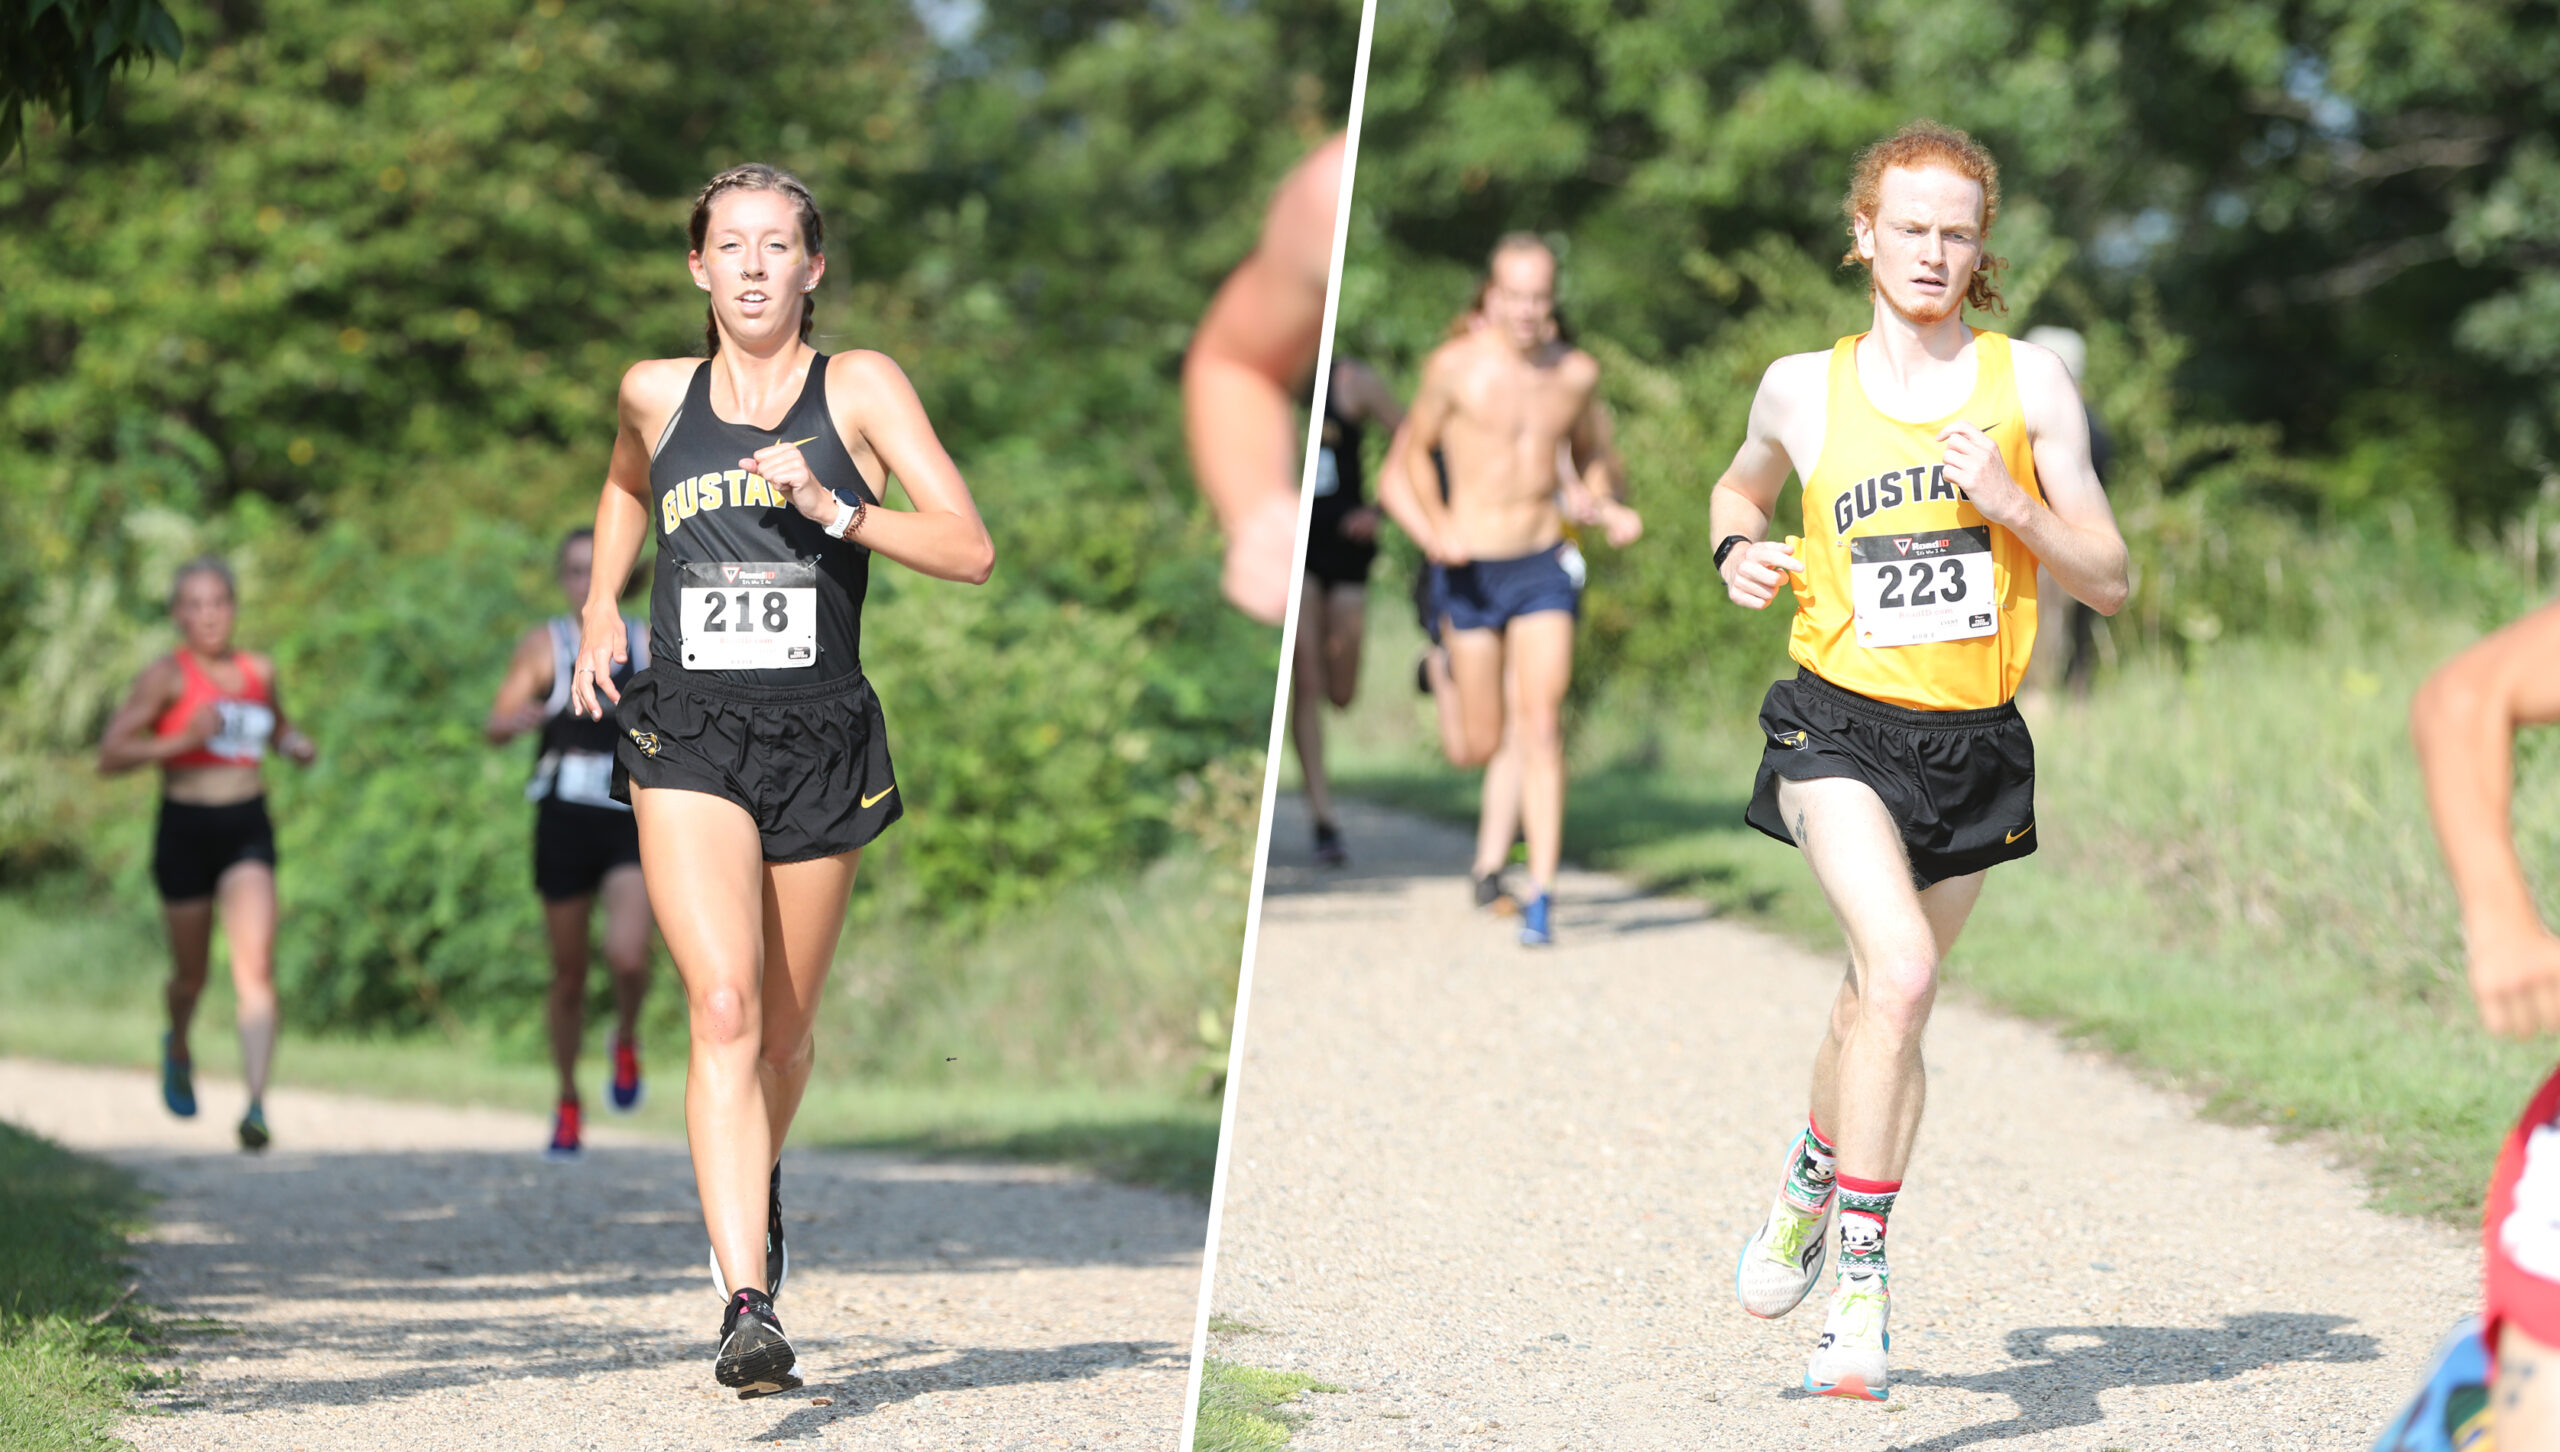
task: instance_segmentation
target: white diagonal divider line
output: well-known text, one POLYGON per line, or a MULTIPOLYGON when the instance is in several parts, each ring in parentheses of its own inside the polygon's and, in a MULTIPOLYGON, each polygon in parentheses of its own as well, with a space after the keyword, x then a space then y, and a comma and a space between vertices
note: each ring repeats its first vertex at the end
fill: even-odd
POLYGON ((1284 619, 1266 753, 1262 800, 1252 863, 1247 917, 1230 1044, 1184 1412, 1180 1452, 1191 1452, 1195 1442, 1221 1219, 1226 1194, 1279 770, 1291 685, 1291 665, 1304 592, 1296 587, 1304 572, 1321 427, 1327 401, 1349 219, 1353 196, 1377 0, 1363 0, 1320 341, 1301 477, 1300 504, 1293 548, 1290 596, 1284 619))

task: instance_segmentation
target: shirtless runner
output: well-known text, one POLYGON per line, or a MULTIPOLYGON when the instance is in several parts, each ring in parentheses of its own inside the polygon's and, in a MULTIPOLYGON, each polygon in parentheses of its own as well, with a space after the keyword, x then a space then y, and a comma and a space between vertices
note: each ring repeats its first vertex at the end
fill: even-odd
MULTIPOLYGON (((1432 563, 1434 596, 1458 704, 1460 738, 1450 756, 1457 765, 1479 768, 1493 758, 1508 732, 1519 761, 1522 818, 1531 884, 1519 936, 1526 946, 1552 943, 1551 892, 1560 859, 1565 789, 1560 714, 1569 681, 1584 563, 1564 534, 1555 461, 1562 445, 1593 500, 1592 515, 1614 547, 1634 542, 1642 520, 1617 498, 1618 465, 1597 406, 1599 363, 1588 354, 1551 337, 1557 258, 1538 236, 1517 232, 1500 239, 1491 255, 1484 307, 1489 325, 1444 343, 1427 358, 1415 404, 1396 446, 1396 465, 1407 481, 1432 479, 1434 448, 1446 462, 1450 497, 1419 487, 1398 491, 1399 519, 1432 563)), ((1500 870, 1499 859, 1473 865, 1479 886, 1500 870)))
POLYGON ((1801 851, 1845 932, 1851 960, 1814 1063, 1810 1110, 1767 1218, 1742 1249, 1735 1284, 1745 1310, 1766 1318, 1791 1312, 1818 1280, 1836 1204, 1841 1239, 1837 1285, 1803 1384, 1812 1393, 1883 1401, 1888 1392, 1886 1224, 1914 1144, 1925 1094, 1920 1045, 1941 966, 1993 865, 2035 850, 2032 743, 2012 701, 2035 642, 2039 561, 2069 594, 2110 615, 2128 596, 2127 552, 2090 462, 2088 425, 2074 382, 2054 353, 1965 325, 1962 308, 1998 309, 1997 260, 1985 252, 2000 200, 1996 163, 1965 133, 1922 120, 1861 153, 1844 206, 1855 261, 1869 271, 1874 320, 1869 332, 1771 364, 1759 388, 1741 447, 1710 499, 1716 565, 1736 604, 1764 610, 1782 585, 1797 595, 1790 651, 1803 669, 1771 687, 1759 717, 1767 743, 1746 820, 1801 851), (1766 539, 1779 494, 1791 470, 1803 479, 1805 538, 1766 539))

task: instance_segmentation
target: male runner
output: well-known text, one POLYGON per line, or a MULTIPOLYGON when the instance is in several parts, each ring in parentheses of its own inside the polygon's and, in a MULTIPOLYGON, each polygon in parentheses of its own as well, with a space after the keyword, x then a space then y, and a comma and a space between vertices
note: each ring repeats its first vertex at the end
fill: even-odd
POLYGON ((1220 287, 1184 359, 1185 430, 1199 486, 1217 514, 1226 539, 1222 587, 1231 602, 1257 621, 1276 625, 1285 617, 1297 531, 1299 462, 1305 434, 1296 421, 1302 381, 1319 353, 1346 141, 1339 133, 1316 148, 1281 182, 1255 249, 1220 287))
POLYGON ((2086 418, 2072 380, 2053 353, 1965 326, 1962 308, 1998 309, 1997 261, 1984 251, 2000 203, 1995 162, 1963 132, 1920 120, 1860 154, 1845 205, 1854 261, 1869 271, 1873 327, 1826 350, 1781 358, 1767 370, 1750 412, 1746 438, 1710 499, 1716 564, 1735 603, 1762 610, 1784 584, 1798 597, 1790 651, 1804 669, 1770 688, 1759 719, 1768 741, 1746 820, 1800 849, 1846 934, 1851 961, 1814 1064, 1810 1113, 1766 1222, 1742 1248, 1736 1285, 1745 1310, 1769 1318, 1791 1311, 1819 1277, 1836 1190, 1841 1236, 1838 1283, 1803 1386, 1816 1393, 1884 1400, 1887 1392, 1885 1226, 1918 1130, 1924 1092, 1920 1042, 1942 963, 1993 865, 2035 850, 2032 742, 2011 700, 2034 647, 2038 562, 2072 595, 2111 615, 2128 595, 2126 550, 2090 464, 2086 418), (1806 537, 1782 542, 1764 538, 1790 469, 1803 479, 1806 537))
MULTIPOLYGON (((581 1154, 581 1104, 574 1075, 583 1040, 591 910, 600 896, 605 906, 604 954, 615 986, 616 1024, 610 1043, 607 1101, 616 1112, 634 1112, 644 1095, 635 1028, 648 984, 652 920, 631 810, 609 794, 618 727, 609 708, 600 722, 570 710, 572 667, 580 630, 576 613, 555 616, 521 637, 485 725, 489 741, 500 746, 528 732, 540 732, 538 759, 526 795, 535 803, 534 880, 541 897, 553 970, 546 1022, 559 1085, 554 1132, 546 1154, 557 1160, 581 1154)), ((584 606, 591 578, 594 530, 582 526, 564 537, 557 560, 559 582, 574 611, 584 606)), ((625 677, 648 664, 646 624, 631 620, 632 660, 620 668, 625 677)))
MULTIPOLYGON (((2560 723, 2560 604, 2546 605, 2468 648, 2432 675, 2412 703, 2412 731, 2436 830, 2460 905, 2472 990, 2486 1027, 2502 1036, 2524 1039, 2560 1030, 2560 941, 2543 922, 2517 851, 2511 817, 2514 738, 2519 725, 2560 723)), ((2504 1145, 2491 1182, 2484 1224, 2486 1290, 2482 1339, 2493 1361, 2492 1412, 2498 1445, 2512 1449, 2560 1446, 2560 1071, 2555 1071, 2532 1098, 2504 1145)))
MULTIPOLYGON (((1615 547, 1639 537, 1642 520, 1616 498, 1617 461, 1596 402, 1600 366, 1590 355, 1552 337, 1556 257, 1538 236, 1519 232, 1500 239, 1492 253, 1483 309, 1490 324, 1443 343, 1425 362, 1420 390, 1395 449, 1405 481, 1431 479, 1435 447, 1445 458, 1450 495, 1445 504, 1428 488, 1403 488, 1401 520, 1437 570, 1435 589, 1463 737, 1451 759, 1463 766, 1484 766, 1509 735, 1519 755, 1522 821, 1529 848, 1530 897, 1522 913, 1520 941, 1533 946, 1552 943, 1551 891, 1560 858, 1564 799, 1561 707, 1570 680, 1574 627, 1584 575, 1581 555, 1566 538, 1558 500, 1556 456, 1563 445, 1594 502, 1593 515, 1615 547)), ((1480 897, 1500 861, 1474 864, 1480 897)))

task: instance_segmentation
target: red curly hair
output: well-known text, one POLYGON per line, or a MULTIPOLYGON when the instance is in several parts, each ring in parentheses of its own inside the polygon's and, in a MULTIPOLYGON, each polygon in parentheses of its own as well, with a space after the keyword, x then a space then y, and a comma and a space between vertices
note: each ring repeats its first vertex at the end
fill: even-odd
POLYGON ((1998 288, 1997 275, 2008 263, 1987 250, 2001 200, 1998 165, 1987 150, 1962 130, 1928 119, 1917 119, 1860 152, 1854 165, 1850 187, 1841 205, 1852 243, 1841 259, 1844 266, 1864 266, 1855 246, 1855 223, 1861 215, 1873 221, 1879 201, 1881 179, 1886 170, 1940 168, 1978 183, 1983 193, 1982 234, 1985 250, 1968 284, 1965 301, 1980 312, 2005 313, 2006 307, 1998 288))

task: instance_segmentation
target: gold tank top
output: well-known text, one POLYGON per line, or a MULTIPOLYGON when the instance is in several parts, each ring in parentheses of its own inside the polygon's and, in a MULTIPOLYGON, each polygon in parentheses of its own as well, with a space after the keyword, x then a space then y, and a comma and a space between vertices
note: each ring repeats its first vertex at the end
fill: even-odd
POLYGON ((1989 523, 1944 473, 1939 430, 1960 419, 1981 427, 1998 448, 2010 474, 2033 498, 2042 501, 2005 334, 1976 330, 1974 391, 1958 410, 1930 423, 1909 423, 1887 416, 1870 402, 1859 380, 1855 352, 1864 335, 1839 340, 1829 359, 1826 416, 1818 462, 1802 493, 1807 535, 1789 540, 1804 569, 1790 579, 1798 600, 1789 652, 1801 665, 1835 685, 1882 702, 1919 710, 1974 710, 2008 702, 2026 670, 2037 629, 2036 558, 2010 530, 1989 523))

